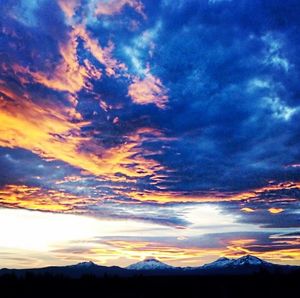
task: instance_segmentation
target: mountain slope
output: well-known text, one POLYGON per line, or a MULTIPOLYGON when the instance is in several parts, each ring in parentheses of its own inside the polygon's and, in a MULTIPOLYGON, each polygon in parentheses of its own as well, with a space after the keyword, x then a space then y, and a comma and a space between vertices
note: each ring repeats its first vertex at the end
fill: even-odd
POLYGON ((125 269, 134 270, 166 270, 175 269, 175 267, 171 266, 153 258, 148 258, 150 259, 145 259, 144 261, 138 262, 130 265, 125 269))
POLYGON ((237 259, 231 259, 224 257, 220 258, 213 262, 208 264, 203 265, 201 268, 205 269, 212 268, 226 268, 231 267, 250 266, 265 266, 274 265, 258 258, 254 256, 248 255, 247 255, 237 259))
POLYGON ((53 275, 60 275, 69 277, 74 278, 78 278, 85 275, 92 275, 98 277, 102 277, 107 275, 110 276, 129 276, 130 274, 128 270, 115 266, 110 267, 98 265, 92 262, 82 262, 74 265, 62 266, 53 266, 41 268, 25 269, 0 269, 0 275, 10 274, 14 274, 18 276, 23 276, 29 273, 29 274, 42 275, 46 274, 53 275))
POLYGON ((221 258, 213 262, 194 269, 203 274, 229 275, 243 275, 259 273, 288 273, 295 270, 299 270, 300 267, 294 266, 282 265, 270 263, 260 259, 254 256, 247 255, 237 259, 221 258))

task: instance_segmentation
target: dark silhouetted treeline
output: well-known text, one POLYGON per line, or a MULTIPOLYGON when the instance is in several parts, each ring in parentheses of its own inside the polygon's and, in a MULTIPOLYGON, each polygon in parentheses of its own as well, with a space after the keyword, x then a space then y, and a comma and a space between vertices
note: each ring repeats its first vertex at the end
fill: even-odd
POLYGON ((254 276, 168 276, 154 277, 156 276, 138 276, 125 278, 108 276, 107 277, 99 278, 92 276, 84 276, 78 279, 74 279, 61 276, 41 275, 26 274, 24 277, 17 277, 12 274, 0 277, 0 298, 13 297, 23 298, 26 297, 89 297, 118 298, 122 297, 129 298, 162 298, 171 297, 194 298, 210 298, 214 297, 223 298, 245 298, 249 297, 253 298, 262 297, 266 298, 270 297, 300 297, 300 273, 284 275, 271 275, 262 273, 254 276))

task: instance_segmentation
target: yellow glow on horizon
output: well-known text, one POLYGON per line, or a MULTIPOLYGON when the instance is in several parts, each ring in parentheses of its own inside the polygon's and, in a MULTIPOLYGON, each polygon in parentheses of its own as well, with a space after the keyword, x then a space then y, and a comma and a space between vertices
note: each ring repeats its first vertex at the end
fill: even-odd
MULTIPOLYGON (((251 254, 266 260, 278 263, 300 264, 300 251, 292 247, 297 244, 297 240, 289 240, 289 247, 278 250, 256 251, 256 239, 243 239, 221 240, 216 246, 212 246, 189 244, 189 238, 214 231, 216 227, 211 225, 216 219, 220 219, 221 214, 219 210, 207 207, 193 211, 186 210, 187 217, 194 223, 191 227, 183 230, 172 227, 166 227, 155 224, 139 222, 132 220, 101 220, 89 217, 77 215, 57 214, 33 211, 0 208, 0 226, 2 227, 0 235, 0 258, 3 258, 2 266, 19 268, 54 265, 63 265, 75 263, 85 260, 92 260, 99 264, 125 266, 150 256, 161 260, 175 266, 196 266, 213 261, 220 256, 225 256, 235 258, 247 254, 251 254), (161 240, 163 236, 174 240, 170 242, 161 240), (14 256, 20 257, 20 262, 14 260, 14 256), (173 242, 179 236, 183 239, 173 242), (144 237, 149 240, 137 240, 144 237), (207 212, 207 217, 201 217, 207 212)), ((222 226, 217 230, 222 234, 222 226)), ((229 220, 222 223, 230 224, 229 220)))
POLYGON ((255 210, 251 208, 247 207, 245 207, 240 210, 247 213, 251 213, 255 212, 255 210))
POLYGON ((269 208, 268 211, 273 214, 277 214, 282 212, 285 210, 281 208, 277 208, 271 207, 273 208, 269 208))
POLYGON ((15 209, 10 209, 0 208, 0 224, 1 228, 0 239, 0 248, 4 248, 38 250, 46 251, 54 247, 63 245, 67 246, 68 242, 77 240, 80 241, 88 241, 94 237, 115 236, 124 233, 127 235, 139 235, 140 231, 144 229, 149 230, 150 226, 154 231, 157 227, 157 225, 126 220, 100 220, 95 218, 79 215, 61 214, 15 209))

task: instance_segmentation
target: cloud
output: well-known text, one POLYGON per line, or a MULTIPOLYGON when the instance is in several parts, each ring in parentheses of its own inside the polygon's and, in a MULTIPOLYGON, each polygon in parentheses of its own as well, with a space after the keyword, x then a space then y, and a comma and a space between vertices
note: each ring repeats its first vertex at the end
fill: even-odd
POLYGON ((133 102, 137 104, 144 105, 152 103, 158 107, 163 109, 168 101, 168 97, 167 92, 161 82, 159 78, 156 77, 149 73, 147 73, 144 79, 136 78, 134 79, 132 84, 128 87, 128 94, 132 99, 133 102))
POLYGON ((79 43, 78 39, 81 38, 84 42, 84 46, 98 61, 100 63, 105 66, 107 76, 115 75, 117 71, 126 69, 125 65, 120 63, 110 55, 114 45, 111 42, 108 47, 104 48, 101 47, 97 40, 90 37, 84 26, 76 25, 74 29, 69 34, 68 39, 59 45, 60 54, 62 58, 53 72, 49 72, 33 71, 28 68, 17 65, 13 66, 16 73, 27 73, 37 82, 49 88, 60 91, 66 91, 75 94, 83 88, 90 89, 89 79, 99 80, 102 75, 100 68, 93 65, 88 59, 84 59, 82 64, 80 63, 77 54, 79 43))
POLYGON ((95 14, 99 16, 103 15, 107 15, 111 16, 112 15, 119 14, 124 7, 128 6, 132 8, 137 12, 144 17, 145 17, 144 11, 144 7, 141 1, 139 0, 117 0, 105 1, 101 0, 96 7, 96 9, 95 14))
POLYGON ((241 211, 246 212, 255 212, 255 210, 254 209, 247 207, 243 207, 245 208, 241 208, 241 211))
POLYGON ((88 245, 91 248, 70 244, 69 249, 60 249, 55 251, 61 255, 74 255, 80 253, 86 254, 93 259, 104 258, 110 265, 118 258, 123 258, 124 265, 127 265, 138 260, 142 260, 150 256, 161 260, 175 266, 199 266, 213 261, 222 255, 231 258, 237 258, 247 254, 251 254, 271 262, 298 264, 300 260, 300 256, 297 251, 299 247, 299 242, 294 240, 284 239, 279 240, 276 235, 266 233, 244 232, 243 236, 239 233, 211 234, 207 234, 200 236, 178 238, 174 237, 149 237, 145 236, 135 237, 104 237, 100 239, 91 240, 88 245))
MULTIPOLYGON (((213 191, 193 192, 157 190, 152 191, 148 190, 132 192, 127 195, 132 198, 141 201, 150 202, 154 202, 162 204, 169 203, 179 203, 198 202, 202 203, 213 202, 234 202, 238 201, 251 204, 269 202, 273 201, 278 203, 281 202, 297 201, 298 195, 294 196, 299 190, 299 182, 286 182, 285 183, 275 184, 256 189, 250 189, 244 192, 223 192, 213 191), (290 196, 286 200, 282 195, 284 191, 293 193, 295 194, 290 196)), ((242 211, 250 212, 251 208, 244 207, 242 211)))
POLYGON ((67 212, 71 211, 76 212, 76 209, 86 204, 86 199, 84 198, 77 197, 74 195, 55 190, 42 189, 38 187, 31 187, 24 185, 6 185, 5 187, 0 189, 0 204, 2 207, 19 208, 33 210, 55 212, 67 212))
POLYGON ((112 57, 111 53, 114 47, 115 46, 111 43, 105 48, 103 49, 100 45, 98 41, 90 37, 89 33, 86 30, 84 26, 77 25, 75 28, 74 32, 75 36, 79 36, 84 42, 84 46, 101 64, 105 65, 106 69, 106 74, 109 76, 117 76, 116 71, 121 70, 126 70, 126 66, 123 64, 118 62, 116 59, 112 58, 112 57))
MULTIPOLYGON (((1 133, 0 141, 0 145, 4 147, 15 148, 24 148, 33 152, 48 160, 60 160, 73 166, 84 170, 97 176, 104 176, 108 179, 117 180, 122 179, 115 174, 119 174, 137 178, 142 177, 153 176, 155 180, 155 173, 164 168, 157 162, 149 158, 145 158, 140 155, 143 138, 143 130, 139 130, 127 136, 127 142, 119 146, 106 149, 92 139, 90 135, 84 134, 81 130, 90 123, 83 121, 80 114, 72 107, 66 107, 61 105, 55 106, 50 102, 39 105, 30 100, 27 95, 19 96, 12 91, 2 87, 0 92, 10 99, 9 100, 2 97, 1 102, 0 118, 3 123, 0 129, 1 133)), ((146 131, 151 134, 151 129, 146 131)))
POLYGON ((75 13, 76 8, 79 6, 79 1, 77 0, 58 0, 58 4, 61 8, 65 14, 68 19, 72 19, 75 13))
POLYGON ((271 207, 273 208, 269 208, 268 211, 273 214, 277 214, 282 212, 285 210, 283 208, 279 208, 271 207))

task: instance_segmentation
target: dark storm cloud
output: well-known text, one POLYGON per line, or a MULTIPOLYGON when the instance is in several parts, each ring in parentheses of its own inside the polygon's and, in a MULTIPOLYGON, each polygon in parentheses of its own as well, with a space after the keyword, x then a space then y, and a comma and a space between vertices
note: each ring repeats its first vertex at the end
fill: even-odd
POLYGON ((175 135, 180 138, 166 155, 164 162, 179 170, 181 183, 169 186, 183 189, 212 188, 232 190, 256 187, 266 184, 268 180, 285 181, 287 177, 297 180, 299 172, 291 172, 283 165, 295 162, 298 158, 297 123, 299 115, 298 108, 294 99, 298 92, 298 87, 291 89, 289 81, 294 81, 294 76, 298 77, 298 54, 288 49, 300 47, 293 37, 298 33, 298 21, 295 17, 295 10, 286 8, 297 7, 296 2, 283 3, 271 1, 239 1, 208 3, 204 1, 188 1, 179 6, 166 1, 167 5, 163 7, 160 13, 164 16, 159 34, 159 41, 154 56, 155 70, 163 80, 170 91, 170 109, 153 119, 159 121, 175 135), (254 17, 251 13, 258 10, 254 17))
MULTIPOLYGON (((62 179, 66 176, 68 172, 68 168, 61 163, 55 161, 51 163, 47 162, 28 151, 20 149, 13 149, 0 148, 0 168, 6 171, 1 171, 0 183, 1 187, 7 184, 25 184, 30 185, 39 186, 44 183, 58 180, 62 179)), ((74 172, 74 169, 69 169, 70 174, 74 172)))

